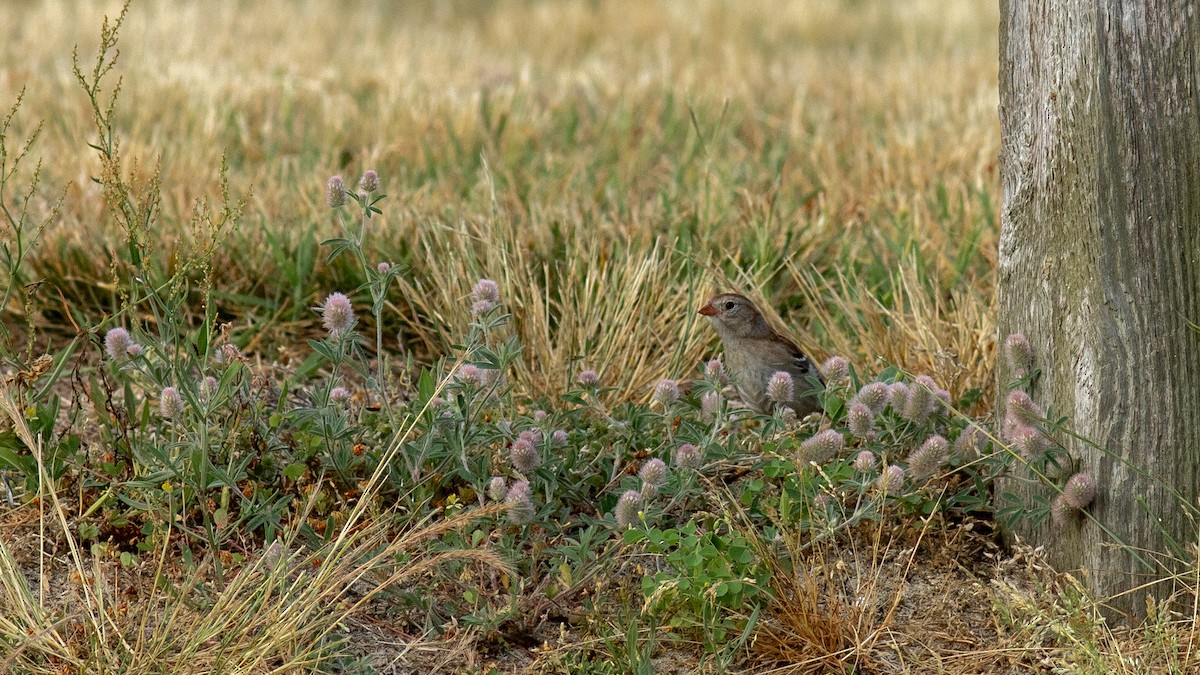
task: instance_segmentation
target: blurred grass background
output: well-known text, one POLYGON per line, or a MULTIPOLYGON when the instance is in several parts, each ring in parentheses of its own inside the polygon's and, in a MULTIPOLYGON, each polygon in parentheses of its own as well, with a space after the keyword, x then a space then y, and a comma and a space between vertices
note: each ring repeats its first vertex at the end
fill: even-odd
MULTIPOLYGON (((531 396, 552 395, 582 368, 594 368, 623 395, 644 396, 658 377, 686 375, 716 349, 715 336, 694 315, 708 293, 736 289, 764 301, 817 358, 840 352, 866 372, 890 362, 933 375, 957 396, 973 386, 990 393, 994 332, 991 305, 998 223, 997 10, 994 2, 932 0, 898 3, 847 0, 644 3, 634 2, 321 2, 313 0, 214 3, 138 0, 122 27, 116 116, 123 155, 148 175, 161 157, 162 211, 151 229, 158 264, 169 270, 205 232, 189 225, 199 203, 220 201, 219 166, 226 156, 233 190, 252 192, 244 218, 217 251, 215 269, 221 312, 241 344, 269 361, 304 357, 302 336, 316 325, 310 308, 332 291, 350 292, 363 281, 349 264, 326 265, 318 243, 338 231, 324 198, 325 179, 339 173, 352 183, 368 167, 378 170, 389 197, 366 240, 376 258, 409 268, 387 311, 388 333, 425 361, 445 353, 469 319, 469 287, 481 275, 498 280, 526 349, 513 381, 531 396)), ((23 316, 52 331, 71 329, 65 306, 82 326, 97 325, 118 306, 113 279, 128 253, 92 178, 99 170, 88 103, 71 71, 72 48, 90 64, 102 18, 120 11, 117 2, 7 2, 0 3, 0 101, 6 109, 24 87, 25 103, 12 127, 18 140, 41 118, 47 124, 33 154, 43 157, 42 183, 31 210, 45 212, 66 185, 62 213, 47 230, 23 281, 44 280, 31 305, 3 307, 7 323, 23 316)))

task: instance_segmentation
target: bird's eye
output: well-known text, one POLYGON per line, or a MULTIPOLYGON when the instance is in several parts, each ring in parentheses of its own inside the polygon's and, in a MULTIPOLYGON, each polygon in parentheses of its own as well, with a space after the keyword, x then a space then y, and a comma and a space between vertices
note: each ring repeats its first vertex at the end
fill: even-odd
POLYGON ((725 311, 726 310, 732 310, 736 304, 732 301, 727 301, 724 306, 725 311))

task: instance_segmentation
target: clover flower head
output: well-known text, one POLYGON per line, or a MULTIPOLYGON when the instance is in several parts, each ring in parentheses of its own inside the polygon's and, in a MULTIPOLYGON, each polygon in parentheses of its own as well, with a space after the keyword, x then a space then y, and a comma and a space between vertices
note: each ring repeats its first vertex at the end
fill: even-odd
POLYGON ((510 487, 505 497, 508 516, 511 521, 516 524, 528 524, 534 516, 534 507, 532 502, 530 486, 528 481, 519 481, 510 487))
POLYGON ((362 175, 359 182, 359 189, 367 193, 371 193, 377 191, 380 187, 380 183, 378 175, 375 170, 367 170, 362 175))
POLYGON ((706 363, 704 368, 705 378, 722 386, 728 383, 728 378, 721 359, 712 359, 706 363))
POLYGON ((569 436, 567 431, 561 429, 557 429, 551 435, 551 443, 553 447, 558 448, 567 447, 569 440, 569 436))
POLYGON ((541 463, 540 453, 531 441, 525 438, 518 438, 510 448, 510 457, 513 467, 519 472, 523 474, 528 474, 537 469, 541 463))
POLYGON ((488 496, 494 501, 499 501, 504 500, 508 493, 508 489, 506 481, 502 476, 496 476, 491 478, 488 484, 487 491, 488 496))
POLYGON ((657 494, 658 490, 666 481, 667 467, 661 459, 655 458, 649 460, 644 464, 639 472, 639 477, 643 482, 643 487, 642 494, 646 497, 651 497, 657 494))
POLYGON ((162 389, 160 395, 160 414, 165 419, 173 419, 181 417, 185 410, 185 403, 177 388, 173 386, 167 386, 162 389))
POLYGON ((710 391, 703 394, 701 398, 701 419, 707 423, 711 423, 719 417, 722 402, 720 393, 714 391, 710 391))
POLYGON ((1079 472, 1070 477, 1064 487, 1061 497, 1069 506, 1078 509, 1084 509, 1092 503, 1096 495, 1096 483, 1093 477, 1088 472, 1079 472))
POLYGON ((905 478, 905 472, 903 468, 897 465, 888 465, 881 473, 878 479, 877 484, 880 490, 888 494, 896 494, 902 489, 905 478))
POLYGON ((675 451, 673 459, 673 464, 677 467, 695 469, 699 468, 702 462, 702 454, 699 448, 692 444, 684 443, 679 446, 675 451))
POLYGON ((856 457, 853 466, 857 472, 864 473, 872 469, 877 465, 878 461, 874 453, 868 450, 861 450, 856 457))
POLYGON ((619 529, 627 529, 637 524, 640 519, 639 514, 642 501, 642 494, 636 490, 627 490, 619 499, 614 510, 614 515, 619 529))
POLYGON ((128 356, 128 349, 130 345, 134 344, 127 330, 121 327, 115 327, 106 332, 104 340, 105 346, 105 350, 110 359, 116 361, 124 359, 128 356))
POLYGON ((668 408, 677 402, 680 394, 677 382, 670 379, 662 379, 656 386, 653 395, 653 400, 660 404, 665 408, 668 408))
POLYGON ((827 381, 834 382, 849 382, 850 377, 849 372, 849 363, 843 356, 835 355, 828 358, 821 366, 821 371, 827 381))
POLYGON ((338 386, 331 389, 329 393, 329 398, 331 402, 340 404, 344 403, 350 399, 350 392, 344 387, 338 386))
POLYGON ((815 434, 800 444, 800 454, 806 460, 818 463, 822 463, 842 450, 844 446, 843 435, 834 429, 826 429, 815 434))
POLYGON ((346 188, 343 179, 339 176, 332 176, 327 183, 326 199, 327 203, 330 208, 338 208, 342 206, 346 203, 346 188))
POLYGON ((352 328, 356 321, 351 303, 346 294, 335 292, 327 297, 321 308, 323 324, 331 337, 336 338, 344 334, 352 328))
POLYGON ((500 292, 498 284, 490 279, 484 278, 477 281, 472 290, 472 297, 473 301, 477 301, 484 300, 490 302, 493 306, 501 303, 500 292))
POLYGON ((783 405, 791 403, 794 398, 794 382, 791 374, 785 371, 776 371, 771 376, 768 381, 766 388, 766 395, 770 400, 778 405, 783 405))
POLYGON ((593 370, 588 369, 581 372, 578 377, 578 382, 582 387, 591 388, 597 386, 599 381, 598 374, 593 370))
POLYGON ((855 436, 861 438, 868 438, 873 434, 874 417, 870 408, 864 403, 855 401, 851 403, 847 415, 847 426, 849 431, 855 436))
POLYGON ((890 396, 890 386, 881 382, 872 382, 862 386, 858 393, 852 398, 852 403, 860 403, 866 406, 874 416, 881 413, 888 404, 890 396))
POLYGON ((1026 336, 1021 333, 1013 333, 1006 338, 1004 344, 1004 351, 1006 360, 1013 374, 1019 378, 1024 376, 1033 368, 1034 356, 1032 347, 1026 336))

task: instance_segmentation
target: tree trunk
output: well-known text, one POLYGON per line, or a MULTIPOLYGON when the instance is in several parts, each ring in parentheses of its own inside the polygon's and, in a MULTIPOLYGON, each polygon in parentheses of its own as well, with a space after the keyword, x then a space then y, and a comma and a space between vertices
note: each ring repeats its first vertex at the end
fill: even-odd
MULTIPOLYGON (((1082 570, 1093 593, 1109 600, 1110 617, 1143 617, 1147 590, 1161 600, 1173 591, 1171 582, 1138 588, 1166 576, 1180 562, 1170 543, 1197 543, 1196 507, 1200 489, 1200 334, 1187 322, 1200 323, 1200 13, 1197 0, 1132 2, 1117 0, 1001 0, 1000 102, 1003 211, 999 250, 998 296, 1001 337, 1023 332, 1032 344, 1040 375, 1032 390, 1033 399, 1101 450, 1058 433, 1053 435, 1097 482, 1096 498, 1086 517, 1064 525, 1018 526, 1015 534, 1044 548, 1059 571, 1082 570)), ((1038 494, 1050 499, 1058 493, 1052 487, 1009 480, 1003 486, 1031 504, 1038 494)), ((1000 368, 1001 407, 1012 373, 1000 368)))

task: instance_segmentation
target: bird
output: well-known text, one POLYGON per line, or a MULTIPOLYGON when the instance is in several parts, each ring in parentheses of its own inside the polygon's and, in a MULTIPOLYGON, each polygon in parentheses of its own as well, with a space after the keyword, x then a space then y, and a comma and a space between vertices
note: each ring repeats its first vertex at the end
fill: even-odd
POLYGON ((772 413, 776 404, 792 409, 800 420, 810 413, 822 411, 822 406, 816 395, 810 391, 809 377, 824 384, 823 378, 811 360, 796 344, 773 329, 750 299, 740 294, 727 293, 715 295, 698 311, 712 324, 722 341, 725 355, 725 368, 740 397, 748 406, 761 413, 772 413), (790 375, 792 383, 790 400, 774 402, 768 394, 768 384, 775 373, 780 371, 790 375))

